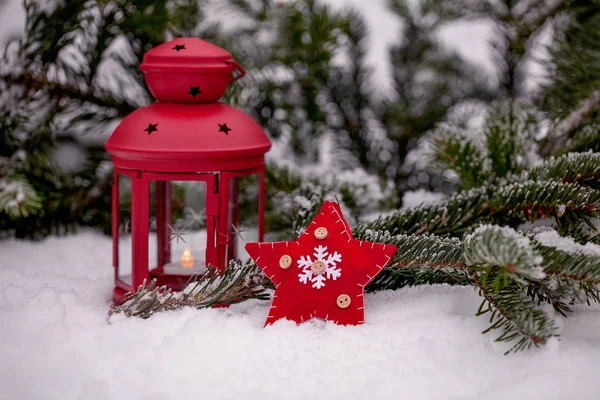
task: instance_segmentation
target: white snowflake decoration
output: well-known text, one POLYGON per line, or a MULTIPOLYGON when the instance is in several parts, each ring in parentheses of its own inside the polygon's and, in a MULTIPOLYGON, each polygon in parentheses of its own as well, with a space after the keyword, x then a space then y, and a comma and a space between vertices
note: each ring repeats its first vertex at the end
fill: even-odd
POLYGON ((337 267, 337 263, 342 261, 342 255, 336 251, 333 255, 328 253, 326 246, 318 245, 320 246, 314 248, 315 252, 313 254, 316 258, 316 260, 312 260, 310 255, 306 256, 301 256, 298 262, 298 267, 302 268, 302 272, 298 275, 300 283, 306 284, 311 282, 313 288, 319 289, 325 286, 326 280, 330 279, 335 280, 341 276, 341 269, 337 267), (322 261, 325 265, 325 270, 320 274, 313 273, 311 267, 315 261, 322 261))

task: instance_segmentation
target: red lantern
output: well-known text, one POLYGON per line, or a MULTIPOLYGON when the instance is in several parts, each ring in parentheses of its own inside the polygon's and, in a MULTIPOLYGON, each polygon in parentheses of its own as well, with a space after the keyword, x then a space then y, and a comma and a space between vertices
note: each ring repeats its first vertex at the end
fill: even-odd
POLYGON ((193 272, 202 272, 208 264, 224 270, 230 260, 242 256, 245 242, 263 241, 264 221, 264 155, 272 145, 262 129, 252 118, 236 108, 215 101, 223 95, 228 85, 245 74, 244 69, 231 58, 231 54, 221 48, 197 38, 180 38, 148 50, 140 67, 145 74, 146 82, 158 102, 137 110, 122 121, 105 144, 115 166, 112 207, 113 263, 115 270, 115 300, 128 291, 133 291, 145 280, 156 278, 159 283, 180 290, 193 272))

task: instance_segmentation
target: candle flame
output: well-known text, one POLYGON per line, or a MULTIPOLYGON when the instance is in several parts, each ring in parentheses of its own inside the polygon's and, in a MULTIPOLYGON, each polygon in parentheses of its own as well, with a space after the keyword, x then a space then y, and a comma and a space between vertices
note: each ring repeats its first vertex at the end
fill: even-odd
POLYGON ((192 268, 194 265, 194 259, 192 255, 191 254, 191 248, 186 248, 182 255, 181 260, 181 264, 183 268, 192 268))

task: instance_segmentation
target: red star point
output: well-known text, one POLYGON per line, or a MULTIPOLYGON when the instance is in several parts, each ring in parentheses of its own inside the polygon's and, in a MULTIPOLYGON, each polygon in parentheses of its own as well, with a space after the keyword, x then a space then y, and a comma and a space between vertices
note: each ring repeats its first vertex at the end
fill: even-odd
POLYGON ((248 243, 245 248, 250 256, 276 286, 271 307, 265 326, 285 318, 301 323, 314 318, 325 319, 341 325, 356 325, 364 323, 364 288, 383 268, 391 259, 397 250, 395 246, 357 240, 353 238, 349 225, 344 219, 339 205, 332 202, 325 202, 320 211, 301 237, 296 241, 265 243, 248 243))

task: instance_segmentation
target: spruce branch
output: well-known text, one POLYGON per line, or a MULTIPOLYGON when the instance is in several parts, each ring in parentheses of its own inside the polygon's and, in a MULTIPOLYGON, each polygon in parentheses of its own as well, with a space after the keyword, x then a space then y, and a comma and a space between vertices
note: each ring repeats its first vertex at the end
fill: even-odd
POLYGON ((504 222, 513 220, 518 222, 533 221, 551 216, 556 217, 559 223, 573 223, 583 221, 589 223, 590 218, 598 216, 598 203, 600 199, 600 193, 587 187, 582 187, 576 184, 548 181, 542 182, 526 181, 522 183, 516 183, 498 188, 493 194, 489 202, 492 221, 504 222))
POLYGON ((592 122, 588 125, 584 126, 576 132, 574 136, 567 139, 566 143, 555 153, 568 152, 585 152, 589 151, 600 152, 600 122, 592 122))
POLYGON ((466 273, 466 266, 463 261, 463 252, 460 240, 453 238, 443 238, 430 235, 413 236, 409 235, 391 235, 387 232, 380 232, 368 230, 354 235, 357 239, 395 245, 399 249, 391 262, 368 286, 368 291, 391 289, 396 289, 406 286, 411 286, 423 284, 437 284, 442 283, 466 285, 471 284, 466 273))
POLYGON ((574 288, 570 285, 565 285, 559 277, 549 276, 542 282, 531 282, 525 291, 525 295, 535 301, 537 305, 544 303, 551 305, 555 311, 563 317, 567 317, 567 313, 572 311, 569 305, 575 298, 579 303, 582 300, 574 295, 574 288))
POLYGON ((567 183, 575 183, 582 186, 586 186, 598 190, 600 189, 600 153, 586 152, 588 153, 569 153, 556 157, 552 157, 548 159, 541 165, 523 173, 520 178, 522 180, 545 181, 561 181, 567 183))
POLYGON ((27 217, 32 214, 34 214, 42 207, 41 200, 36 191, 30 183, 23 176, 15 176, 11 177, 0 177, 0 213, 5 213, 9 217, 14 219, 27 217))
POLYGON ((434 140, 434 147, 437 160, 446 168, 454 170, 458 175, 463 189, 469 189, 483 185, 489 178, 489 170, 485 159, 487 155, 466 135, 460 131, 447 128, 437 131, 434 140))
POLYGON ((186 307, 191 307, 199 309, 225 305, 229 305, 252 299, 267 300, 271 297, 265 290, 273 286, 253 262, 242 266, 241 261, 232 261, 221 275, 216 268, 209 268, 205 274, 200 275, 196 274, 191 276, 182 292, 174 292, 166 286, 157 286, 156 280, 140 285, 135 293, 127 293, 122 299, 112 306, 108 313, 109 317, 115 314, 123 313, 127 317, 135 316, 143 318, 148 318, 157 312, 174 310, 186 307))
POLYGON ((600 233, 597 229, 594 223, 594 228, 592 228, 587 224, 582 223, 574 224, 560 223, 562 224, 558 224, 554 227, 560 235, 571 238, 574 242, 582 244, 591 243, 595 244, 600 245, 600 233))
POLYGON ((440 265, 443 264, 447 266, 462 269, 466 267, 463 260, 463 252, 461 241, 456 238, 448 238, 438 237, 434 235, 423 235, 417 236, 401 234, 402 235, 390 235, 389 232, 383 232, 368 230, 362 232, 353 234, 356 239, 386 244, 393 244, 399 249, 391 261, 408 265, 419 265, 426 266, 432 264, 440 265))
POLYGON ((379 218, 373 222, 359 226, 356 232, 362 232, 368 229, 375 231, 388 231, 391 235, 404 234, 420 235, 426 233, 447 236, 458 236, 472 230, 474 225, 483 222, 506 223, 517 225, 523 222, 546 218, 551 216, 556 217, 559 224, 570 224, 578 222, 585 222, 591 225, 590 219, 599 215, 600 192, 573 183, 524 181, 510 184, 491 185, 486 188, 476 188, 458 194, 440 204, 424 206, 406 210, 399 210, 388 216, 379 218))
POLYGON ((90 104, 115 110, 118 116, 123 117, 136 110, 137 106, 131 104, 124 99, 117 99, 98 95, 91 90, 87 90, 67 84, 51 81, 44 77, 37 77, 30 73, 22 73, 21 75, 15 76, 2 76, 1 78, 11 85, 22 85, 27 92, 43 90, 51 97, 60 99, 67 98, 90 104))
POLYGON ((582 124, 591 113, 600 109, 600 88, 591 93, 588 97, 581 101, 579 105, 551 131, 550 136, 551 138, 555 139, 553 149, 557 150, 567 137, 582 124))
POLYGON ((585 283, 592 285, 600 284, 600 256, 595 256, 587 254, 580 250, 573 252, 568 252, 560 250, 554 247, 545 245, 536 241, 534 242, 536 250, 544 259, 544 272, 548 275, 585 283))
POLYGON ((388 216, 380 217, 373 222, 360 225, 356 230, 357 234, 361 234, 368 229, 375 231, 388 231, 390 235, 405 234, 420 235, 426 233, 441 235, 458 235, 468 230, 471 225, 488 213, 489 196, 486 190, 482 188, 478 188, 459 193, 443 203, 419 207, 406 210, 399 210, 388 216))
POLYGON ((523 297, 520 285, 516 283, 511 283, 498 289, 494 287, 494 282, 499 281, 492 271, 485 281, 480 280, 477 273, 473 272, 471 276, 479 289, 480 293, 484 298, 477 312, 477 316, 489 314, 490 327, 483 331, 484 334, 495 330, 501 330, 501 334, 495 340, 499 342, 510 342, 516 340, 516 344, 504 353, 506 354, 523 350, 546 343, 551 337, 558 336, 556 324, 545 312, 537 308, 533 300, 523 297))
POLYGON ((533 299, 527 297, 523 294, 529 283, 543 280, 546 276, 540 267, 543 259, 535 250, 530 239, 507 227, 493 226, 480 226, 474 233, 465 239, 465 261, 469 268, 470 275, 484 298, 476 315, 490 314, 490 326, 483 333, 499 329, 503 332, 495 340, 510 342, 516 340, 516 344, 505 353, 520 351, 544 343, 552 336, 557 336, 555 323, 544 311, 537 309, 533 299))
POLYGON ((525 284, 529 281, 537 281, 543 279, 545 275, 541 266, 543 259, 540 255, 536 253, 528 238, 522 235, 511 228, 494 225, 482 225, 464 240, 464 258, 467 265, 480 271, 479 278, 486 285, 489 275, 493 275, 496 280, 490 284, 497 290, 501 289, 502 284, 506 285, 509 279, 525 284))
POLYGON ((600 258, 584 254, 580 252, 572 253, 565 252, 549 246, 544 246, 535 241, 536 250, 544 257, 544 271, 548 277, 543 282, 532 283, 528 289, 528 295, 540 302, 543 301, 551 305, 559 313, 564 316, 571 311, 569 304, 594 303, 600 302, 600 292, 598 288, 600 281, 600 258))

